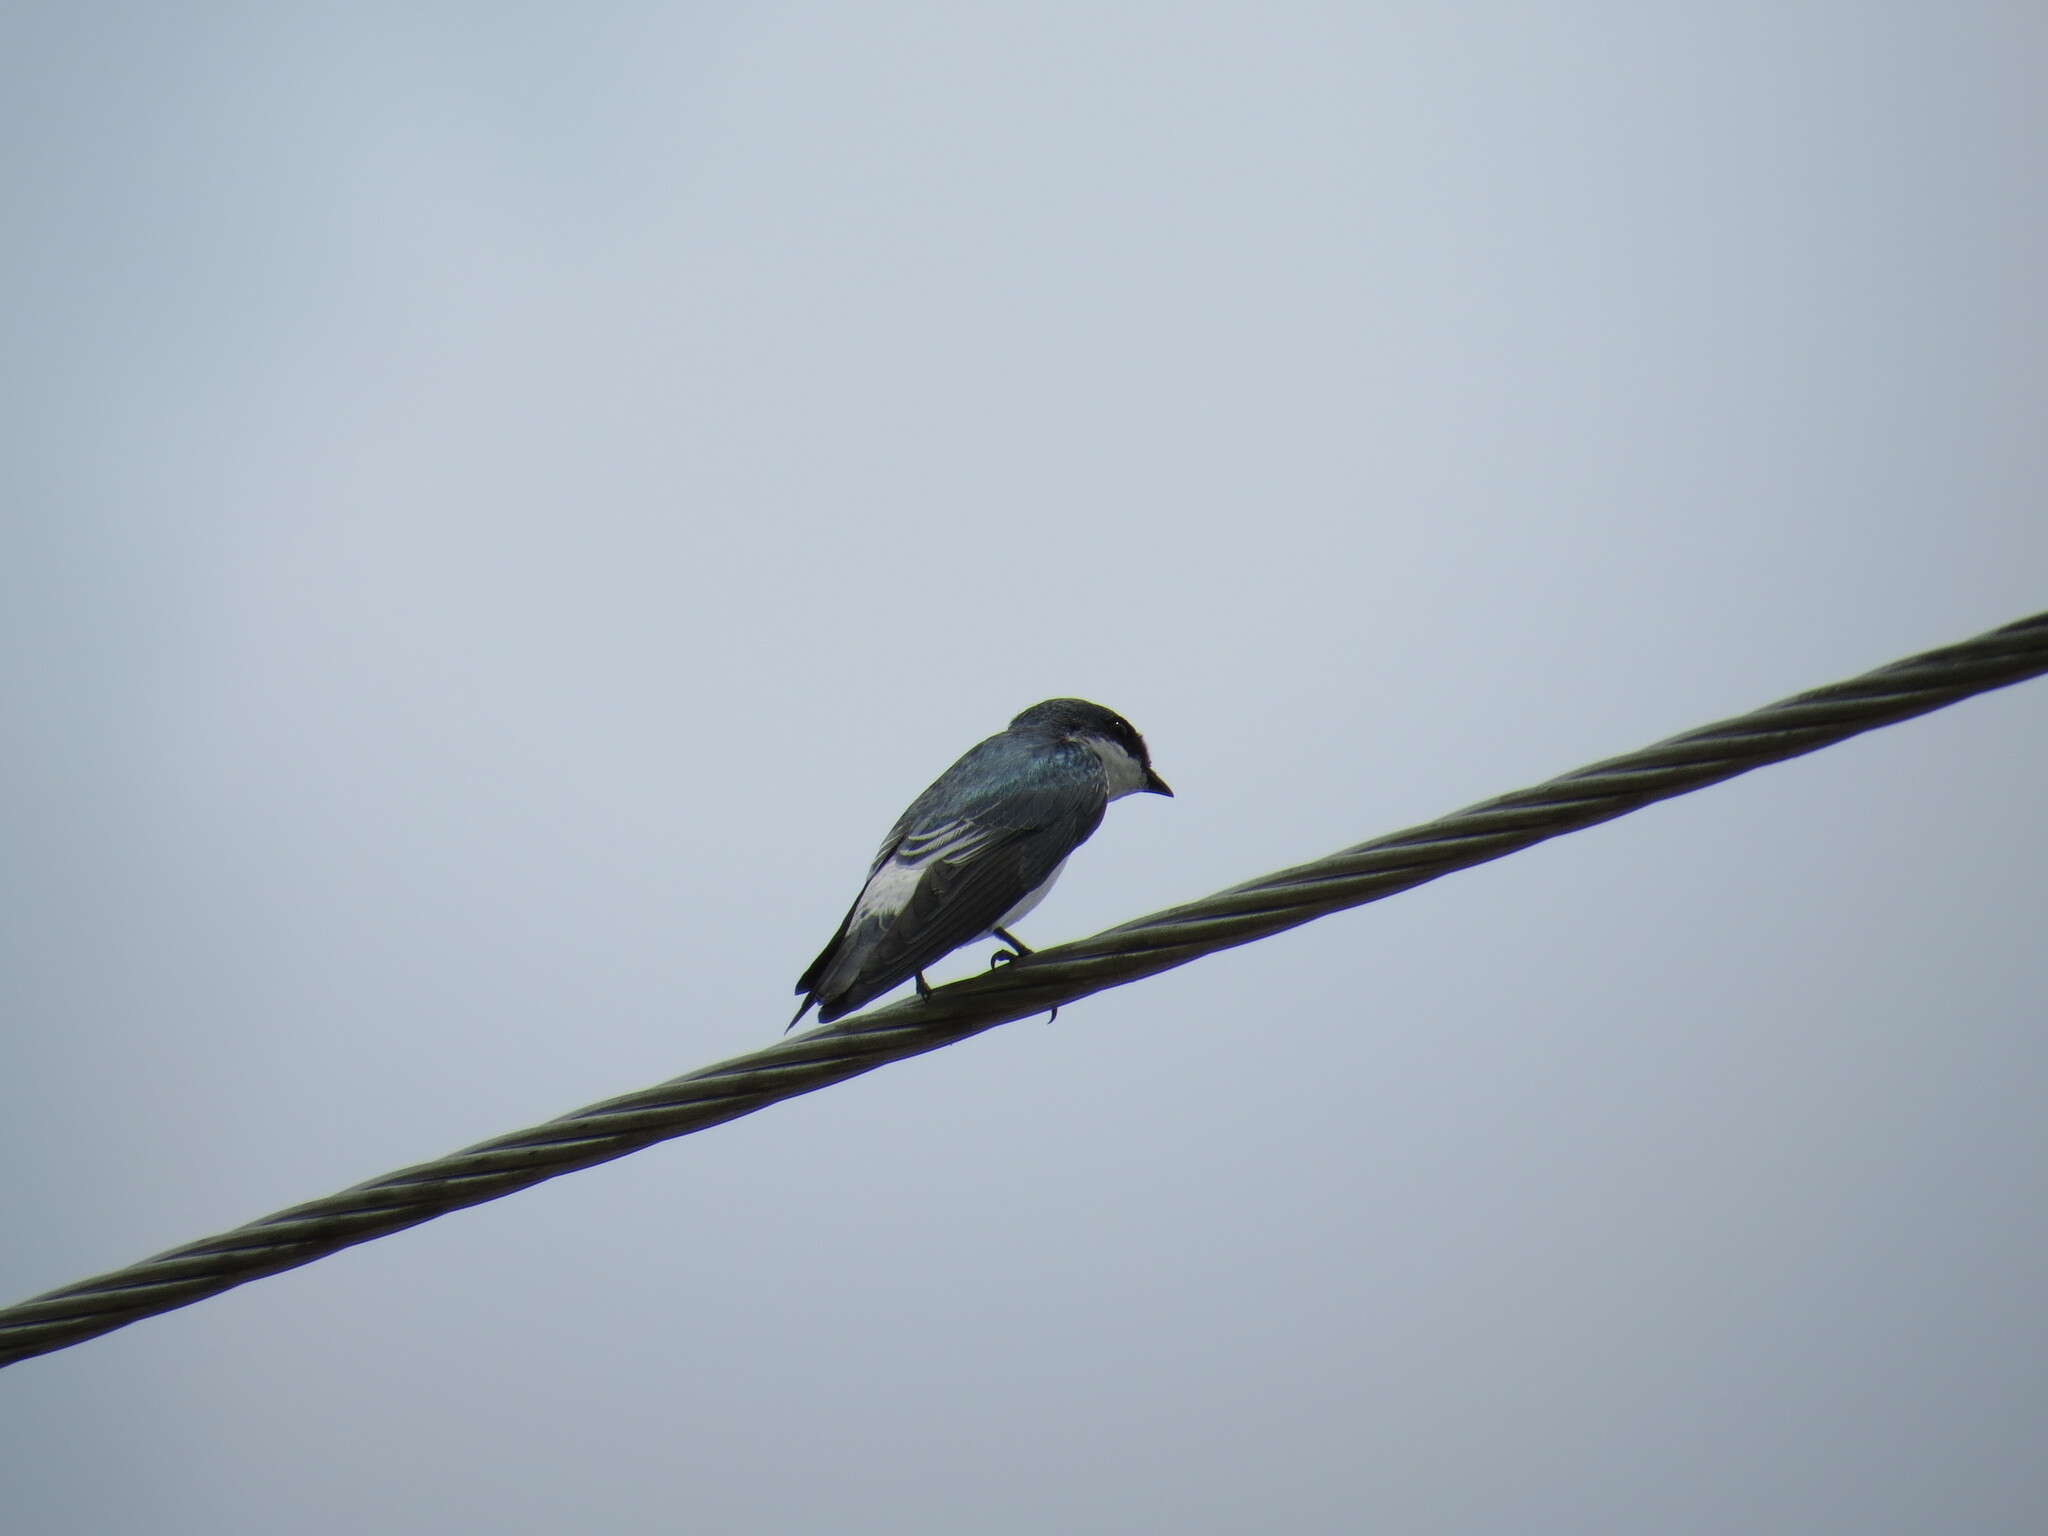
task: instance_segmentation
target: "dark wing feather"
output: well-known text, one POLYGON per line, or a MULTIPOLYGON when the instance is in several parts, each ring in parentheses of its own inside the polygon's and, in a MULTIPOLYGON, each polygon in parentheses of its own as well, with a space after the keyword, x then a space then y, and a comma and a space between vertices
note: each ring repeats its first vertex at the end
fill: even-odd
POLYGON ((1100 823, 1108 798, 1100 761, 1078 744, 1028 744, 997 736, 970 752, 911 806, 892 831, 871 869, 869 887, 879 878, 916 882, 894 912, 864 914, 857 899, 835 935, 797 986, 820 1005, 820 1020, 829 1021, 866 1004, 985 932, 1013 905, 1043 882, 1100 823))
MULTIPOLYGON (((940 858, 966 859, 988 847, 994 840, 1009 835, 1002 828, 991 828, 960 820, 936 823, 910 831, 911 817, 907 812, 890 834, 871 865, 869 877, 832 938, 800 978, 795 989, 798 994, 828 995, 838 987, 830 977, 836 963, 843 970, 850 955, 871 951, 874 940, 892 925, 861 918, 862 904, 875 880, 892 861, 913 867, 931 862, 936 874, 940 858)), ((896 981, 906 979, 911 972, 904 972, 896 981)))

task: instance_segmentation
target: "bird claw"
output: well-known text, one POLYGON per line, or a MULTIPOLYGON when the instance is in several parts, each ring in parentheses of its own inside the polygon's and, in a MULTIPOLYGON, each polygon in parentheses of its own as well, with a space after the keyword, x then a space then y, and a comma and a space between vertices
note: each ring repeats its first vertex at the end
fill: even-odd
MULTIPOLYGON (((1012 964, 1035 952, 1015 939, 1012 935, 996 930, 997 934, 1013 947, 1008 949, 998 949, 991 957, 989 967, 992 971, 1005 964, 1012 964)), ((1059 1011, 1059 1006, 1055 1006, 1048 1015, 1047 1024, 1056 1021, 1059 1011)))
POLYGON ((1013 963, 1036 952, 1003 928, 990 929, 990 934, 1009 947, 997 950, 990 960, 990 969, 1004 964, 1013 963))

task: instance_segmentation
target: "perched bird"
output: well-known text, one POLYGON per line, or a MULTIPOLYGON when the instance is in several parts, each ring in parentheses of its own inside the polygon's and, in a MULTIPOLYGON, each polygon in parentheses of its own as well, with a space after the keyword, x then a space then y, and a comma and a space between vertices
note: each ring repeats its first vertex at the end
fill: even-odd
POLYGON ((997 961, 1030 953, 1007 929, 1039 904, 1059 876, 1069 855, 1097 829, 1109 801, 1138 791, 1171 796, 1173 792, 1153 770, 1144 740, 1120 714, 1087 701, 1063 697, 1036 704, 1015 717, 1007 729, 972 748, 911 803, 884 840, 859 895, 831 940, 794 988, 804 999, 790 1027, 815 1003, 821 1022, 831 1022, 914 977, 921 996, 930 990, 922 971, 953 950, 988 934, 1010 947, 997 961))

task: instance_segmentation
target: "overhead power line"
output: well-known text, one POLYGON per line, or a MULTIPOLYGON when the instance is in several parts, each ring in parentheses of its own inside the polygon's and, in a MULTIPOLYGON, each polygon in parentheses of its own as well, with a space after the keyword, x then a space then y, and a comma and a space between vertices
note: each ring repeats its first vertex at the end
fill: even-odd
POLYGON ((0 1366, 46 1353, 354 1245, 727 1120, 1066 1003, 1405 889, 1642 807, 2048 671, 2048 612, 1953 644, 1573 772, 1444 817, 1022 959, 993 972, 787 1039, 759 1050, 382 1177, 0 1310, 0 1366))

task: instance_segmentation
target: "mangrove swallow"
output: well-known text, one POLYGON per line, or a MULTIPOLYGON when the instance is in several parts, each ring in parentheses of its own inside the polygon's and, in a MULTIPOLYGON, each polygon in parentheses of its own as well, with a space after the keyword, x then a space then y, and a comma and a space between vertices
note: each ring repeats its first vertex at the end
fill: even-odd
POLYGON ((1173 795, 1153 769, 1142 736, 1116 712, 1083 700, 1066 698, 1044 701, 1015 716, 1006 730, 974 746, 910 804, 882 844, 864 886, 829 943, 794 988, 804 999, 790 1027, 815 1003, 821 1022, 831 1022, 914 977, 920 996, 929 991, 922 971, 965 943, 990 935, 1010 947, 996 961, 1032 953, 1006 930, 1042 901, 1073 851, 1096 830, 1110 801, 1136 792, 1173 795))

